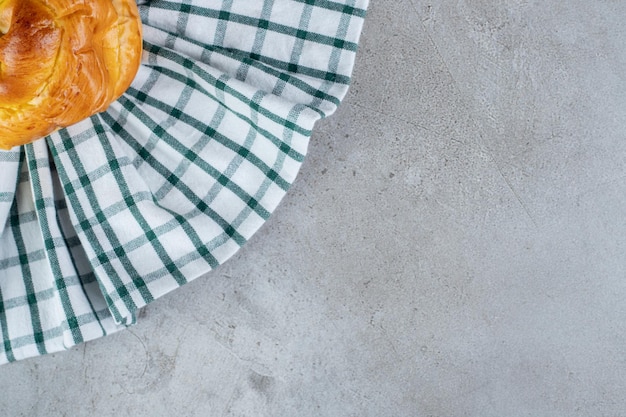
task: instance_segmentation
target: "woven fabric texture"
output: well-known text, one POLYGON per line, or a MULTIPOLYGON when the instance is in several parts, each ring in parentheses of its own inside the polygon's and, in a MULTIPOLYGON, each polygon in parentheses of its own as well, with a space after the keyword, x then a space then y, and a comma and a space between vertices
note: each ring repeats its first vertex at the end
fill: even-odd
POLYGON ((0 364, 62 350, 133 325, 139 308, 215 268, 234 254, 259 228, 273 212, 295 178, 306 153, 309 137, 316 121, 333 113, 347 92, 368 0, 263 0, 253 1, 211 0, 155 1, 139 2, 144 34, 144 52, 141 68, 130 89, 106 111, 26 146, 0 153, 0 339, 0 364))

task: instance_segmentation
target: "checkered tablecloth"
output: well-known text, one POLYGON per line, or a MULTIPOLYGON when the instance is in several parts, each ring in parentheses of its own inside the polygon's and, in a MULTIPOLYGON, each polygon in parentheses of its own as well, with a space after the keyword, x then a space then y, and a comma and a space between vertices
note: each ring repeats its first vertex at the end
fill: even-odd
POLYGON ((144 33, 143 63, 130 89, 105 112, 29 145, 0 153, 0 364, 57 351, 112 333, 134 323, 137 309, 213 269, 234 254, 270 216, 294 180, 305 155, 314 122, 334 112, 347 91, 368 0, 155 0, 139 1, 144 33))

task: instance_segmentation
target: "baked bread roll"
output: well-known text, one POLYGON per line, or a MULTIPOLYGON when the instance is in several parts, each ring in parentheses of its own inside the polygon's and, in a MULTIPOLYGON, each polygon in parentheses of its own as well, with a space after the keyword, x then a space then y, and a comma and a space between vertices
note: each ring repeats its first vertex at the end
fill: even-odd
POLYGON ((99 112, 103 111, 127 89, 134 78, 139 67, 142 48, 141 24, 135 0, 0 0, 0 148, 7 149, 33 141, 49 134, 58 128, 68 126, 99 112))

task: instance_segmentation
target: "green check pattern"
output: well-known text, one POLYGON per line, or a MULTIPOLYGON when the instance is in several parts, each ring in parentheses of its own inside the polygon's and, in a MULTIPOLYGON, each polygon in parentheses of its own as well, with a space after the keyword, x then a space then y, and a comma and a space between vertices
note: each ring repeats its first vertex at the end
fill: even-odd
POLYGON ((57 351, 116 332, 133 324, 139 308, 215 268, 234 254, 271 215, 294 180, 306 154, 309 137, 316 121, 333 113, 347 92, 368 0, 267 0, 247 1, 219 0, 138 1, 144 28, 144 54, 141 68, 130 89, 106 111, 36 142, 0 154, 0 342, 0 364, 57 351))

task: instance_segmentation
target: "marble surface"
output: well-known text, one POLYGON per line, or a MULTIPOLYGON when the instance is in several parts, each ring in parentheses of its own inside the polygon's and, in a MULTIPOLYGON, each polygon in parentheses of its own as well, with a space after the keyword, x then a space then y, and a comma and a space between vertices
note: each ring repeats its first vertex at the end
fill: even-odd
POLYGON ((143 309, 139 324, 128 331, 60 353, 0 367, 1 416, 270 416, 327 417, 528 416, 626 416, 626 33, 623 29, 626 2, 574 0, 570 2, 373 0, 361 43, 352 89, 338 113, 317 125, 302 172, 279 209, 254 238, 223 267, 143 309))

